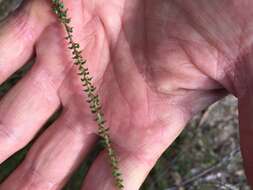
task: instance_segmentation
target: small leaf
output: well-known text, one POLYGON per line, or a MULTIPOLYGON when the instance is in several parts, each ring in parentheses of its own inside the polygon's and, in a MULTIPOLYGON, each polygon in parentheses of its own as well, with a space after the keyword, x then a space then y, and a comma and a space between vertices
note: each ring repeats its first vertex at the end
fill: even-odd
MULTIPOLYGON (((83 65, 88 61, 85 60, 80 63, 82 65, 83 65)), ((88 69, 87 70, 88 72, 88 69)))
POLYGON ((57 16, 59 12, 57 8, 56 9, 54 6, 53 11, 57 16))
POLYGON ((61 2, 59 2, 59 7, 60 9, 64 9, 64 4, 61 2))
MULTIPOLYGON (((77 43, 75 43, 74 46, 76 48, 80 48, 80 45, 77 43)), ((79 54, 82 52, 77 52, 79 54)))
POLYGON ((72 33, 73 31, 73 27, 67 26, 66 28, 67 32, 72 33))
POLYGON ((71 35, 69 35, 64 38, 67 40, 68 40, 72 38, 74 36, 71 35))
POLYGON ((59 0, 52 0, 53 4, 59 4, 59 0))

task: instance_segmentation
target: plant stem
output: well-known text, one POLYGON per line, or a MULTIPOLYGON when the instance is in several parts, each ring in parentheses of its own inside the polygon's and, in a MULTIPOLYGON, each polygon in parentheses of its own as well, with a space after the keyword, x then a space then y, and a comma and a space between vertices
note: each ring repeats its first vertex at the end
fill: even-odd
POLYGON ((63 24, 67 34, 66 40, 68 41, 69 47, 67 47, 71 50, 73 57, 74 64, 78 67, 78 74, 80 78, 83 88, 84 86, 84 91, 88 97, 87 101, 90 105, 90 110, 95 116, 95 120, 98 126, 98 133, 102 140, 104 146, 107 151, 109 158, 112 171, 112 175, 115 181, 115 186, 120 190, 124 189, 122 176, 119 170, 118 164, 118 160, 114 150, 112 146, 109 134, 109 128, 105 128, 105 121, 100 100, 95 87, 92 83, 92 78, 89 73, 88 67, 85 67, 86 61, 82 56, 79 43, 74 42, 73 37, 73 27, 70 26, 71 20, 67 14, 68 10, 64 8, 63 2, 59 0, 52 0, 54 13, 57 15, 61 23, 63 24))

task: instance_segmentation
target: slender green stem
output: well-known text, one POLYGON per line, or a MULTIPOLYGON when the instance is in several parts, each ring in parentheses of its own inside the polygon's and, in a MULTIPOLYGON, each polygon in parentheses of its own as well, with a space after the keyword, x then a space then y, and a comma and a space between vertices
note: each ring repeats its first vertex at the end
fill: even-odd
POLYGON ((71 20, 67 14, 68 10, 64 8, 64 3, 60 0, 52 0, 54 13, 57 15, 61 23, 63 24, 66 31, 67 35, 65 39, 68 41, 69 47, 67 47, 71 50, 73 57, 74 64, 78 67, 78 74, 80 77, 81 82, 84 88, 84 91, 88 97, 87 102, 89 103, 91 112, 95 115, 95 120, 98 126, 98 133, 102 140, 104 146, 107 151, 109 158, 112 171, 112 175, 115 180, 115 184, 118 189, 121 190, 124 188, 123 184, 123 180, 121 174, 119 170, 117 157, 111 143, 109 133, 109 128, 105 128, 105 121, 100 100, 95 87, 92 83, 92 77, 90 76, 89 71, 87 67, 85 67, 86 61, 82 56, 79 43, 76 43, 73 38, 73 27, 70 26, 71 20))

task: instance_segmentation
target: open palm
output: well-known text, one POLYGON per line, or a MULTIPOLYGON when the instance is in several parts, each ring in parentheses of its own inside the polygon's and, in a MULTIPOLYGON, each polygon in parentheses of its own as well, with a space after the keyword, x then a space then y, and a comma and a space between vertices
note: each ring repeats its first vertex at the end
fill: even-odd
MULTIPOLYGON (((87 64, 100 96, 114 147, 120 160, 120 168, 125 180, 125 190, 138 189, 161 154, 175 139, 193 115, 230 92, 239 97, 241 115, 242 143, 249 179, 252 178, 252 165, 248 164, 253 154, 250 139, 252 120, 249 113, 252 109, 252 101, 247 94, 251 92, 250 86, 252 68, 250 64, 251 52, 251 26, 247 22, 253 15, 253 10, 245 9, 253 6, 248 1, 228 0, 203 1, 129 0, 114 0, 110 1, 98 0, 89 1, 79 0, 65 2, 71 16, 74 28, 75 40, 79 41, 84 50, 84 57, 88 60, 87 64)), ((93 146, 97 139, 97 127, 91 114, 74 67, 64 39, 64 30, 57 22, 50 8, 50 1, 34 0, 29 2, 0 29, 0 83, 25 63, 32 54, 36 52, 36 62, 31 71, 0 101, 0 163, 29 142, 53 113, 62 105, 63 111, 59 119, 39 137, 23 162, 0 187, 4 190, 28 189, 45 190, 61 189, 73 171, 93 146)), ((83 190, 110 190, 114 187, 106 154, 103 150, 93 164, 83 184, 83 190)))

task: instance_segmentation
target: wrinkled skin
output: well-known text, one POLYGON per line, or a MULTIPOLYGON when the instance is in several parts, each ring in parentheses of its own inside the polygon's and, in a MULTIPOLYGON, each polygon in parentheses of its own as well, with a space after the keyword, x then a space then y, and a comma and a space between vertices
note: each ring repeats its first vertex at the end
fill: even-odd
MULTIPOLYGON (((230 93, 238 97, 239 101, 241 142, 246 171, 249 183, 253 183, 252 149, 253 121, 251 114, 253 110, 252 89, 251 83, 253 78, 252 51, 252 34, 253 2, 246 0, 205 0, 201 1, 165 0, 111 0, 110 2, 101 0, 64 1, 70 12, 75 30, 76 41, 80 41, 84 54, 88 61, 88 66, 98 88, 113 144, 118 154, 126 190, 137 190, 163 151, 175 140, 191 117, 212 103, 230 93)), ((69 53, 66 49, 67 44, 63 41, 64 31, 51 12, 50 1, 31 0, 22 7, 17 14, 11 17, 0 29, 0 84, 25 63, 32 54, 36 52, 36 63, 31 70, 0 102, 0 162, 4 161, 15 152, 26 145, 35 135, 51 115, 62 105, 63 111, 58 120, 38 138, 23 162, 0 186, 0 190, 54 190, 62 188, 74 170, 92 147, 97 139, 96 126, 85 99, 69 53)), ((114 190, 113 182, 105 153, 103 150, 93 164, 84 182, 82 190, 114 190)))

